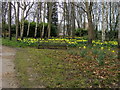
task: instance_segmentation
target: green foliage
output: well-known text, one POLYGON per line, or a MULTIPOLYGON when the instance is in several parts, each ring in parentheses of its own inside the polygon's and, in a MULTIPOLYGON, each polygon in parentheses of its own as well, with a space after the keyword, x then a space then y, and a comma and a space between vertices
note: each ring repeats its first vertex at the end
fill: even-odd
MULTIPOLYGON (((34 37, 35 30, 36 24, 36 22, 30 22, 30 29, 28 37, 34 37)), ((56 26, 53 24, 51 24, 51 38, 52 36, 56 37, 57 35, 57 26, 56 26)), ((30 21, 26 20, 24 22, 24 35, 22 36, 26 37, 27 35, 28 26, 29 22, 30 21)), ((43 22, 42 22, 38 24, 37 31, 37 37, 40 37, 43 25, 43 22)), ((44 37, 47 37, 48 30, 47 32, 48 28, 48 23, 44 23, 44 37)), ((12 35, 15 35, 16 33, 16 25, 14 24, 11 26, 12 30, 12 35)), ((4 29, 5 27, 5 31, 8 31, 8 24, 5 24, 4 29)), ((20 29, 20 25, 19 24, 19 29, 20 29)), ((20 30, 19 31, 19 36, 20 34, 20 30)), ((20 23, 21 25, 21 22, 20 23)))
POLYGON ((99 52, 96 59, 98 61, 99 65, 104 65, 105 53, 103 51, 99 51, 99 52))
POLYGON ((2 38, 2 45, 13 47, 16 47, 14 48, 19 47, 24 47, 22 48, 30 46, 28 47, 37 47, 38 44, 36 43, 32 44, 31 42, 31 44, 24 42, 16 41, 16 39, 14 38, 11 40, 10 41, 7 37, 6 39, 2 38))
POLYGON ((109 40, 117 40, 118 36, 118 30, 111 30, 113 31, 108 31, 106 34, 106 39, 109 40))
POLYGON ((16 25, 14 23, 11 27, 11 31, 13 35, 14 33, 14 37, 16 33, 16 25))
POLYGON ((99 54, 99 50, 98 49, 94 49, 93 48, 92 53, 95 55, 99 54))
POLYGON ((80 55, 78 54, 80 53, 75 50, 68 50, 68 54, 75 55, 80 55))
POLYGON ((83 49, 81 50, 80 51, 80 55, 81 57, 85 57, 87 54, 87 49, 83 49))
POLYGON ((8 24, 5 24, 4 27, 5 30, 8 30, 8 24))
POLYGON ((82 37, 80 36, 86 36, 87 34, 87 30, 86 30, 82 28, 77 28, 75 31, 75 35, 78 36, 82 37))

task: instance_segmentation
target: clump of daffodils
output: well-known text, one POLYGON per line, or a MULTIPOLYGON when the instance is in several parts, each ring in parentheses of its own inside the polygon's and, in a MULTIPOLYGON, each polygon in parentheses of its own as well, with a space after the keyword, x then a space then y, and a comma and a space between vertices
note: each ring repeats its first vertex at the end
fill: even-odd
POLYGON ((110 51, 114 53, 115 51, 114 50, 110 51))
POLYGON ((86 46, 82 47, 85 49, 86 49, 86 46))

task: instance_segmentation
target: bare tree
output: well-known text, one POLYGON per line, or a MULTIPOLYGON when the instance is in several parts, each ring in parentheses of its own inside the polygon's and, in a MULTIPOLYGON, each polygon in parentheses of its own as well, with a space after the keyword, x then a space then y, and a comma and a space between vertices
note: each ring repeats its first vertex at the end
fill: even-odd
POLYGON ((92 44, 92 40, 94 39, 94 35, 95 35, 92 21, 92 10, 93 2, 88 3, 90 2, 85 2, 86 10, 88 22, 88 44, 92 44))
POLYGON ((50 38, 51 28, 51 21, 52 9, 52 2, 48 2, 48 15, 49 13, 48 20, 48 38, 50 38))
POLYGON ((27 36, 28 37, 29 36, 30 28, 30 20, 28 24, 27 36))
POLYGON ((9 33, 9 39, 12 40, 11 29, 11 2, 8 2, 8 8, 9 6, 8 13, 8 21, 9 33))
POLYGON ((70 2, 66 3, 65 2, 66 14, 66 21, 67 29, 66 33, 69 37, 71 35, 70 24, 70 19, 71 21, 70 16, 70 2))
POLYGON ((37 14, 36 23, 35 32, 34 36, 36 39, 38 25, 39 19, 39 11, 38 13, 39 9, 39 2, 37 5, 36 16, 37 14))
POLYGON ((2 2, 2 29, 3 37, 5 38, 6 37, 6 33, 7 31, 5 29, 6 19, 7 7, 7 3, 6 2, 2 2))
POLYGON ((20 4, 21 3, 17 2, 17 11, 16 24, 16 40, 18 40, 18 36, 19 26, 19 8, 20 4))
POLYGON ((24 23, 25 17, 24 19, 25 8, 26 10, 25 2, 23 2, 22 15, 21 19, 22 17, 21 22, 21 28, 22 26, 20 35, 22 40, 23 40, 24 28, 24 23))
POLYGON ((22 20, 21 18, 22 23, 21 28, 22 26, 21 31, 21 35, 20 35, 22 40, 23 40, 24 28, 24 22, 28 15, 30 10, 32 7, 34 3, 33 1, 31 5, 31 2, 27 2, 23 1, 22 5, 21 3, 22 6, 20 6, 22 10, 22 18, 21 16, 22 20), (27 15, 24 16, 25 13, 27 15), (24 12, 26 11, 26 13, 24 12), (28 6, 28 9, 27 8, 28 6), (27 9, 27 10, 26 10, 26 9, 27 9))
MULTIPOLYGON (((39 15, 38 22, 42 22, 42 13, 41 15, 42 11, 42 2, 39 2, 39 15)), ((42 29, 40 28, 39 32, 40 30, 40 39, 42 36, 42 29)))
POLYGON ((18 37, 19 25, 19 13, 20 9, 19 11, 20 5, 20 4, 21 3, 17 2, 17 11, 16 8, 15 4, 16 2, 14 2, 14 4, 11 3, 14 9, 15 17, 16 29, 16 41, 18 41, 18 37))
POLYGON ((106 3, 102 2, 102 7, 103 5, 102 10, 102 41, 105 41, 105 34, 106 24, 105 26, 106 19, 105 21, 106 17, 105 18, 106 15, 105 10, 106 12, 105 7, 104 3, 105 4, 106 3))
MULTIPOLYGON (((119 20, 118 31, 118 59, 120 59, 120 22, 119 20)), ((118 8, 119 18, 120 21, 120 1, 118 4, 118 8)))
POLYGON ((45 23, 46 11, 46 2, 44 2, 44 6, 43 19, 43 25, 42 30, 41 34, 42 32, 41 39, 42 39, 44 35, 44 31, 45 27, 44 23, 45 23))
POLYGON ((63 37, 65 37, 65 32, 66 26, 65 21, 66 23, 66 10, 65 5, 66 7, 65 3, 67 2, 62 3, 64 4, 63 12, 64 20, 63 33, 63 37))
POLYGON ((75 34, 75 9, 74 2, 72 2, 71 5, 71 12, 72 18, 71 16, 72 24, 72 29, 71 27, 72 31, 72 38, 74 38, 75 34))

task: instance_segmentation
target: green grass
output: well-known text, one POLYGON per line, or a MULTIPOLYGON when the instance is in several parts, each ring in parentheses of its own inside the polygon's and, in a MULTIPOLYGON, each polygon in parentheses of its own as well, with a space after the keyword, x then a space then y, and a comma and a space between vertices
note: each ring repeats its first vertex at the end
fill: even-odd
POLYGON ((0 38, 0 45, 2 45, 2 38, 0 38))
POLYGON ((16 41, 15 38, 12 38, 12 40, 9 40, 7 37, 6 39, 2 38, 1 37, 2 43, 2 45, 13 47, 16 47, 14 48, 18 47, 22 47, 22 48, 30 46, 28 47, 38 47, 36 46, 39 45, 34 43, 33 45, 29 45, 29 44, 24 42, 16 41))
POLYGON ((65 61, 62 59, 65 57, 66 53, 66 51, 62 50, 57 50, 59 51, 53 50, 48 50, 50 49, 42 50, 40 48, 40 50, 29 48, 25 49, 19 50, 19 52, 17 52, 17 56, 15 61, 18 73, 18 76, 20 80, 22 87, 30 87, 39 86, 39 85, 51 88, 54 87, 79 87, 80 82, 81 83, 81 87, 86 87, 85 80, 82 76, 79 76, 79 80, 78 81, 78 77, 72 77, 73 74, 77 73, 77 71, 74 71, 75 67, 74 65, 71 64, 69 64, 65 61), (29 78, 31 78, 34 80, 29 80, 29 78), (20 57, 21 55, 22 57, 22 58, 20 57), (73 67, 73 65, 74 66, 74 70, 73 67), (62 52, 62 56, 61 54, 62 52), (29 70, 30 68, 30 72, 29 70), (74 79, 76 80, 73 80, 74 79))
MULTIPOLYGON (((84 58, 78 55, 73 55, 69 54, 69 50, 62 50, 44 49, 26 48, 18 50, 16 57, 15 64, 16 62, 16 68, 18 73, 18 77, 20 81, 21 87, 27 87, 31 88, 45 86, 43 87, 52 88, 58 88, 56 87, 64 88, 68 88, 66 87, 73 88, 84 88, 97 87, 97 88, 104 87, 102 88, 111 87, 118 87, 118 72, 119 68, 118 65, 120 64, 116 63, 119 61, 117 59, 109 60, 111 59, 106 60, 104 66, 99 66, 98 62, 95 60, 91 58, 91 60, 89 59, 84 58)), ((76 51, 79 52, 79 51, 80 50, 76 51)))
POLYGON ((86 48, 82 48, 86 45, 81 43, 79 48, 74 47, 74 48, 69 47, 67 50, 47 49, 40 49, 30 48, 33 47, 37 47, 38 43, 29 44, 25 42, 16 42, 14 37, 12 41, 2 38, 2 45, 10 46, 13 47, 17 48, 18 47, 16 55, 15 63, 17 72, 17 76, 20 81, 20 82, 21 87, 31 88, 45 86, 43 87, 52 88, 58 88, 56 87, 64 88, 68 88, 66 87, 73 88, 88 88, 92 87, 97 88, 103 87, 101 88, 112 87, 116 88, 120 87, 118 85, 120 77, 119 70, 119 60, 116 58, 117 54, 117 49, 116 47, 108 49, 107 47, 103 49, 102 50, 100 45, 100 47, 96 46, 90 47, 91 46, 86 46, 86 48), (23 48, 18 48, 20 47, 25 47, 23 48), (113 50, 116 52, 111 52, 113 50))

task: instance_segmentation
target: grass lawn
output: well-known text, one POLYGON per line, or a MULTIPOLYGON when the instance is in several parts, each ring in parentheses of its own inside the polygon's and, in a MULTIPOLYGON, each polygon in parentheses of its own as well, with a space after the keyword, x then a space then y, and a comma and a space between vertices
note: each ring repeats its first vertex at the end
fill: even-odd
MULTIPOLYGON (((4 45, 12 47, 17 48, 17 51, 15 59, 16 70, 17 76, 20 81, 20 83, 21 87, 30 88, 39 88, 43 87, 50 88, 58 88, 56 87, 65 88, 93 88, 119 88, 120 86, 120 82, 119 84, 120 78, 120 68, 119 70, 120 63, 118 59, 117 58, 117 52, 116 41, 111 41, 108 43, 106 42, 107 45, 102 44, 102 43, 97 41, 93 46, 88 46, 84 43, 83 42, 87 40, 78 40, 76 39, 69 41, 70 45, 71 46, 76 44, 78 46, 74 47, 67 47, 69 48, 65 50, 55 49, 37 49, 37 39, 30 39, 16 42, 14 37, 12 41, 11 41, 7 39, 0 38, 1 41, 2 39, 2 45, 4 45), (81 42, 82 41, 82 43, 78 43, 79 41, 81 42)), ((48 41, 44 41, 44 43, 51 44, 58 43, 62 43, 61 40, 57 39, 52 39, 51 38, 50 43, 48 41)), ((67 38, 66 41, 68 40, 67 38)))
MULTIPOLYGON (((61 50, 49 49, 45 49, 25 48, 21 48, 23 49, 19 49, 16 55, 16 59, 15 61, 17 73, 17 75, 20 81, 21 87, 27 87, 31 88, 38 87, 38 88, 43 86, 49 88, 58 88, 56 87, 64 88, 68 88, 66 87, 73 88, 88 88, 92 87, 101 88, 108 88, 113 87, 111 88, 116 88, 120 87, 119 84, 120 77, 119 66, 120 65, 119 60, 113 57, 105 56, 104 59, 100 59, 100 60, 104 60, 104 64, 99 63, 95 58, 98 57, 94 54, 96 54, 96 50, 92 52, 90 48, 88 53, 84 52, 86 51, 82 51, 83 49, 75 49, 61 50), (83 53, 84 54, 81 54, 81 50, 83 53)), ((115 53, 111 55, 115 56, 114 55, 115 53)))

